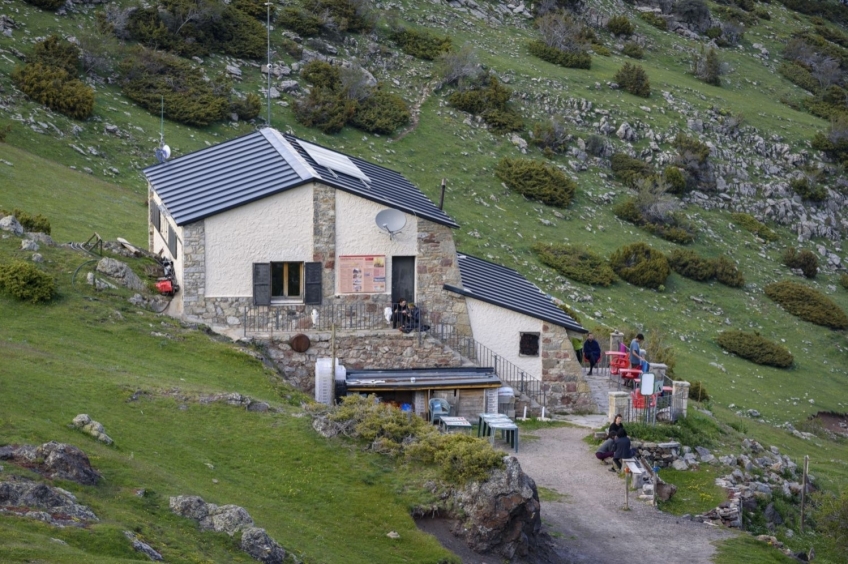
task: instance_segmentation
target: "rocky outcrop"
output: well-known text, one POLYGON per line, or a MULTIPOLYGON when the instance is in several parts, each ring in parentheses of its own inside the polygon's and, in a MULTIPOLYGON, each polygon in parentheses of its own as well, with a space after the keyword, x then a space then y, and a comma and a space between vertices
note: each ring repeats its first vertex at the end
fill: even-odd
POLYGON ((93 420, 86 414, 79 414, 73 420, 73 426, 91 435, 100 441, 108 445, 112 445, 114 441, 105 433, 105 429, 101 423, 93 420))
POLYGON ((0 447, 0 460, 8 460, 20 465, 30 468, 51 479, 60 479, 73 481, 85 485, 95 485, 100 478, 100 474, 90 466, 90 462, 86 454, 78 448, 71 445, 51 441, 40 446, 36 447, 29 445, 13 445, 0 447))
POLYGON ((234 505, 225 505, 221 506, 207 503, 201 498, 197 496, 176 496, 170 498, 169 504, 171 509, 174 513, 197 521, 201 530, 208 530, 225 533, 232 536, 241 531, 241 549, 257 560, 266 564, 282 564, 286 556, 285 550, 267 534, 264 529, 256 527, 250 515, 244 508, 234 505))
POLYGON ((97 263, 97 271, 115 280, 125 287, 138 291, 145 290, 145 283, 132 271, 128 265, 120 261, 108 257, 104 257, 97 263))
POLYGON ((138 552, 144 554, 153 561, 162 561, 163 559, 160 553, 147 544, 138 539, 136 535, 130 531, 124 531, 124 536, 131 542, 134 549, 138 552))
POLYGON ((15 235, 20 236, 24 234, 24 229, 18 221, 13 215, 9 215, 2 218, 0 218, 0 230, 10 232, 15 235))
POLYGON ((531 552, 537 543, 541 525, 539 496, 534 480, 523 472, 516 457, 507 456, 504 469, 494 470, 487 481, 473 482, 453 493, 452 499, 455 515, 461 515, 453 529, 453 533, 464 540, 468 546, 476 552, 493 554, 510 559, 516 556, 525 556, 531 552))
POLYGON ((55 526, 82 526, 99 520, 93 512, 87 507, 78 503, 74 495, 60 488, 49 486, 45 484, 18 478, 12 481, 6 481, 0 482, 0 512, 40 520, 55 526))

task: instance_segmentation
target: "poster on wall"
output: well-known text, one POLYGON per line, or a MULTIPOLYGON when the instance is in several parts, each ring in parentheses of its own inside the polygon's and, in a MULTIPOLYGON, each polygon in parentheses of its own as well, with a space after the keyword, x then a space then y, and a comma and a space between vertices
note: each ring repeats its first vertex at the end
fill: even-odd
POLYGON ((384 255, 356 255, 352 256, 340 256, 338 271, 341 293, 382 293, 386 291, 386 264, 384 255))

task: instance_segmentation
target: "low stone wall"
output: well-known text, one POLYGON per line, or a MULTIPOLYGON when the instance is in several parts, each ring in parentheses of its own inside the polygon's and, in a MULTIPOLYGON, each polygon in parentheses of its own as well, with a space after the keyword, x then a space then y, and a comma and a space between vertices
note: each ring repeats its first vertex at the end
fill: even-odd
MULTIPOLYGON (((397 369, 463 366, 462 357, 424 334, 420 346, 417 333, 404 334, 394 330, 380 330, 353 334, 335 335, 336 358, 348 369, 397 369)), ((323 333, 305 333, 311 341, 311 347, 304 353, 295 352, 288 343, 291 336, 277 337, 267 342, 268 353, 289 383, 304 391, 314 391, 315 363, 318 357, 332 357, 332 334, 323 333)))
POLYGON ((634 440, 631 443, 631 447, 637 450, 638 456, 642 457, 651 464, 656 467, 664 468, 669 467, 679 458, 681 449, 680 443, 676 442, 657 443, 634 440))

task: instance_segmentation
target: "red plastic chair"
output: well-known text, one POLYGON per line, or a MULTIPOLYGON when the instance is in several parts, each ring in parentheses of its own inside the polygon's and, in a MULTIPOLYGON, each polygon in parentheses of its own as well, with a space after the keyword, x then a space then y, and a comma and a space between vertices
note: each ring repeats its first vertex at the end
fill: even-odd
POLYGON ((638 390, 634 390, 631 394, 632 405, 634 409, 646 409, 648 406, 652 408, 656 407, 657 400, 656 395, 645 396, 641 394, 638 390), (650 401, 647 399, 650 398, 650 401))

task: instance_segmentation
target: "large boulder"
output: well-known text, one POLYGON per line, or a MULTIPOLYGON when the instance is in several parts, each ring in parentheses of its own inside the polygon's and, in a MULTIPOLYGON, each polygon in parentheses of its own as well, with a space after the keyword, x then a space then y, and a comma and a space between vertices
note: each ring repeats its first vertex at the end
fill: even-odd
POLYGON ((83 526, 88 523, 98 521, 97 517, 88 507, 78 504, 74 495, 62 489, 23 479, 11 481, 0 482, 0 511, 12 514, 41 520, 56 526, 83 526), (15 508, 6 512, 5 507, 15 508))
POLYGON ((108 445, 113 444, 113 440, 105 433, 105 429, 101 423, 93 420, 86 414, 78 414, 73 420, 73 425, 77 428, 89 434, 98 440, 108 445))
POLYGON ((279 544, 270 537, 264 529, 256 527, 248 527, 243 530, 241 541, 241 549, 255 559, 265 564, 282 564, 286 557, 286 552, 279 544))
POLYGON ((141 291, 145 289, 145 283, 132 271, 128 265, 120 261, 108 257, 104 257, 97 263, 97 271, 110 277, 118 281, 124 286, 137 291, 141 291))
POLYGON ((472 482, 454 494, 454 501, 458 510, 456 514, 463 515, 453 530, 454 534, 462 538, 471 549, 480 553, 494 553, 509 559, 515 556, 525 556, 537 542, 541 527, 540 506, 536 484, 533 479, 523 472, 516 457, 508 456, 505 460, 505 467, 492 472, 489 479, 483 482, 472 482))
POLYGON ((13 234, 19 236, 23 235, 24 229, 18 221, 15 216, 11 215, 0 218, 0 230, 11 232, 13 234))
POLYGON ((49 478, 69 480, 85 485, 95 485, 100 478, 100 474, 93 469, 86 454, 75 446, 51 441, 40 446, 37 450, 38 457, 43 459, 42 470, 49 478))

